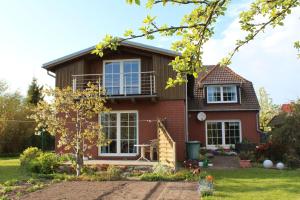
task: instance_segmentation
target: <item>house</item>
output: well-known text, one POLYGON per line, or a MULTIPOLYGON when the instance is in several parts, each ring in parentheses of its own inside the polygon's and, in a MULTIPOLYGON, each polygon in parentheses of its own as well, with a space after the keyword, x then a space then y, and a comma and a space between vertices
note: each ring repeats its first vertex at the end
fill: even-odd
POLYGON ((268 124, 271 128, 272 129, 278 127, 279 127, 283 124, 286 117, 287 116, 291 114, 292 114, 293 110, 293 103, 295 102, 292 102, 288 104, 282 104, 281 109, 280 107, 280 112, 272 118, 268 124))
MULTIPOLYGON (((157 139, 167 141, 158 145, 164 145, 168 143, 174 152, 166 151, 163 156, 168 155, 179 161, 183 161, 186 157, 186 142, 193 140, 201 141, 202 145, 208 148, 215 148, 219 146, 228 147, 242 141, 243 139, 247 139, 255 143, 259 143, 258 122, 259 107, 256 95, 251 82, 240 76, 227 67, 223 68, 216 66, 207 66, 207 70, 199 75, 197 79, 190 77, 188 84, 174 87, 166 90, 165 86, 168 78, 176 75, 172 68, 168 65, 173 58, 181 55, 176 52, 134 42, 124 41, 117 51, 106 50, 102 58, 91 54, 92 47, 63 57, 44 64, 43 66, 51 76, 55 77, 57 87, 72 86, 74 90, 84 88, 88 81, 98 83, 106 89, 108 97, 107 106, 113 110, 109 113, 103 113, 99 115, 99 121, 103 126, 108 138, 112 141, 108 146, 100 147, 94 146, 89 152, 92 158, 99 159, 136 159, 139 153, 136 144, 149 144, 150 140, 157 139), (163 122, 157 123, 158 118, 163 122)), ((159 146, 160 153, 166 149, 159 146)))

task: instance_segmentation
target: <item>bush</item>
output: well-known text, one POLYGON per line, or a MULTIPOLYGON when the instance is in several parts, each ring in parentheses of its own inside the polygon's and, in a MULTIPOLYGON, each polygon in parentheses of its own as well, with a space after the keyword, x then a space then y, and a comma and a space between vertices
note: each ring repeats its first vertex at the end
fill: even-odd
POLYGON ((54 153, 47 152, 43 153, 42 151, 35 147, 29 147, 21 154, 20 159, 21 167, 27 171, 35 173, 39 173, 46 174, 54 173, 57 167, 60 165, 61 161, 60 157, 58 156, 54 153))
POLYGON ((156 174, 161 175, 170 174, 172 171, 173 170, 169 167, 160 163, 159 163, 153 166, 153 173, 156 174))
POLYGON ((110 165, 107 169, 107 175, 109 180, 115 180, 120 178, 121 176, 121 170, 118 168, 112 165, 110 165))
POLYGON ((191 172, 192 171, 186 170, 181 170, 174 173, 165 174, 151 173, 145 173, 139 178, 144 181, 187 181, 196 180, 197 178, 198 177, 191 172))
POLYGON ((39 172, 43 174, 47 174, 54 173, 57 168, 61 162, 60 163, 60 158, 54 153, 41 153, 37 159, 40 166, 39 172))
POLYGON ((28 166, 29 168, 31 164, 30 163, 34 161, 32 160, 36 160, 39 155, 42 154, 42 151, 35 147, 30 147, 26 149, 25 149, 21 155, 20 156, 20 161, 21 167, 22 167, 28 170, 28 166))

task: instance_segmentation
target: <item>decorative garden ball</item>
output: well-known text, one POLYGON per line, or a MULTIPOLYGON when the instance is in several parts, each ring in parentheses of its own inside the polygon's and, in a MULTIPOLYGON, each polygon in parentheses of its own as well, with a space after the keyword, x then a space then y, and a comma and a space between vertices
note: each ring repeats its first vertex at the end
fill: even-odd
POLYGON ((284 169, 284 164, 282 162, 278 162, 276 165, 276 168, 280 170, 284 169))
POLYGON ((273 166, 273 162, 270 160, 266 160, 263 162, 263 166, 266 168, 271 168, 273 166))

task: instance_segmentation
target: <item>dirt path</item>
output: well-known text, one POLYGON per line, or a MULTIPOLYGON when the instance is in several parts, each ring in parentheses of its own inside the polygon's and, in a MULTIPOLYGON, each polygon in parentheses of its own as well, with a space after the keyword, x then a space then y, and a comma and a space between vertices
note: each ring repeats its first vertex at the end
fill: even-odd
POLYGON ((199 200, 199 195, 197 191, 197 183, 193 182, 152 182, 130 181, 97 182, 91 182, 81 181, 79 182, 64 182, 52 185, 42 190, 27 194, 20 199, 29 200, 76 200, 129 200, 133 199, 150 200, 182 200, 186 199, 191 200, 199 200))

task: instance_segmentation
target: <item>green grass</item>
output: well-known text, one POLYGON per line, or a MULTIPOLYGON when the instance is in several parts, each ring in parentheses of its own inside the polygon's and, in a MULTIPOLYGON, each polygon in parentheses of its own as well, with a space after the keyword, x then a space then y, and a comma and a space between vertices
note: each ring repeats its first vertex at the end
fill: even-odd
POLYGON ((6 181, 14 179, 16 180, 20 180, 28 178, 28 177, 20 168, 19 158, 17 157, 12 157, 14 158, 8 157, 6 158, 0 158, 0 183, 2 183, 6 181))
POLYGON ((273 169, 253 168, 249 169, 227 170, 207 170, 207 172, 215 177, 215 192, 213 196, 202 198, 208 200, 224 199, 237 200, 276 200, 280 199, 287 200, 300 200, 300 170, 285 170, 281 171, 273 169))

